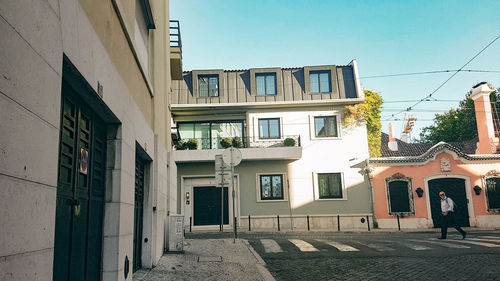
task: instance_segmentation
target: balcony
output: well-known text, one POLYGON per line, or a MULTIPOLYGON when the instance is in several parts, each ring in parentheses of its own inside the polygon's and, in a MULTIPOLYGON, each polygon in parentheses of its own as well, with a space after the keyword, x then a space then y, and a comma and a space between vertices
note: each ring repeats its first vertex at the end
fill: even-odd
POLYGON ((182 45, 180 29, 180 25, 178 20, 170 20, 170 58, 171 72, 171 76, 173 80, 183 80, 182 71, 183 73, 182 66, 182 45))
MULTIPOLYGON (((243 161, 270 160, 297 160, 301 158, 302 154, 302 148, 300 145, 300 136, 284 136, 282 139, 265 140, 253 138, 243 138, 232 146, 239 148, 242 153, 243 161), (285 146, 285 139, 287 143, 285 146)), ((180 163, 205 162, 214 161, 216 155, 222 154, 223 151, 228 144, 223 142, 223 139, 217 138, 200 138, 192 140, 197 143, 197 147, 186 145, 182 145, 186 140, 178 142, 174 148, 173 155, 175 162, 180 163)))

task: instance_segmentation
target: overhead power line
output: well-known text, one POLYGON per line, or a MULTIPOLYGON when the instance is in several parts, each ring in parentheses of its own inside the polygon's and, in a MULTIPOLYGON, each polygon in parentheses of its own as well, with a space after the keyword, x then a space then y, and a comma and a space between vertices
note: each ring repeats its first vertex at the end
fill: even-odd
POLYGON ((419 72, 405 73, 393 74, 377 75, 360 77, 360 79, 381 78, 389 77, 406 76, 420 75, 429 74, 445 73, 452 72, 458 72, 456 71, 465 72, 470 72, 491 73, 500 73, 500 71, 496 70, 479 70, 465 69, 459 70, 461 69, 457 70, 443 70, 429 71, 419 72))
POLYGON ((388 120, 394 117, 395 116, 400 114, 404 112, 408 112, 412 110, 412 108, 426 100, 432 97, 433 94, 435 93, 462 70, 471 62, 483 52, 497 40, 500 38, 500 35, 499 35, 476 54, 468 61, 461 67, 457 70, 447 79, 434 90, 429 94, 425 97, 421 99, 417 102, 411 106, 406 109, 396 113, 390 115, 386 120, 388 120))

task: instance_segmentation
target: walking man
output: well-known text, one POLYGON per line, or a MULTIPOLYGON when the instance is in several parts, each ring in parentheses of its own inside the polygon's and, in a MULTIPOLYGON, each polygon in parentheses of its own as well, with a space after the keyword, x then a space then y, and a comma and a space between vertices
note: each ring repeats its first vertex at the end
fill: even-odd
POLYGON ((465 239, 466 235, 466 232, 459 227, 456 223, 455 219, 454 208, 455 204, 451 198, 447 197, 443 191, 439 191, 439 195, 441 199, 442 220, 441 229, 441 237, 437 238, 439 239, 446 239, 447 233, 447 229, 449 225, 454 227, 456 230, 462 234, 462 239, 465 239))

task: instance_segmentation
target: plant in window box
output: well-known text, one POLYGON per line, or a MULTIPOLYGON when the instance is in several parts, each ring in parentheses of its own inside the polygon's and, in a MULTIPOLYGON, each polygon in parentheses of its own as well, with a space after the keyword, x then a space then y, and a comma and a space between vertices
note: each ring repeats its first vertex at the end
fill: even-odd
POLYGON ((231 147, 233 143, 233 139, 231 138, 223 138, 220 142, 220 143, 223 148, 227 148, 231 147))
POLYGON ((189 139, 185 144, 186 148, 190 150, 196 150, 198 147, 198 140, 194 139, 189 139))
POLYGON ((296 142, 293 138, 286 138, 283 142, 284 146, 287 146, 292 147, 290 146, 295 146, 296 142))
POLYGON ((175 149, 178 150, 185 150, 187 149, 186 144, 187 143, 183 140, 179 140, 175 145, 175 149))
POLYGON ((232 146, 236 148, 241 148, 243 147, 243 143, 241 138, 239 137, 234 137, 232 140, 232 146))

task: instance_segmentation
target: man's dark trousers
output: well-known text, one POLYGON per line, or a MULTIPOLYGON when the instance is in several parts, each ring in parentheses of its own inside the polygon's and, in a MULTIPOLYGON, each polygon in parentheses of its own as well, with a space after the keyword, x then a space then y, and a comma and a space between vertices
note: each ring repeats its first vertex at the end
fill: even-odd
POLYGON ((464 236, 465 235, 465 231, 460 228, 456 223, 455 219, 455 215, 454 212, 448 212, 446 216, 442 215, 441 233, 441 237, 444 238, 446 238, 447 234, 447 230, 448 226, 452 226, 453 227, 464 236))

